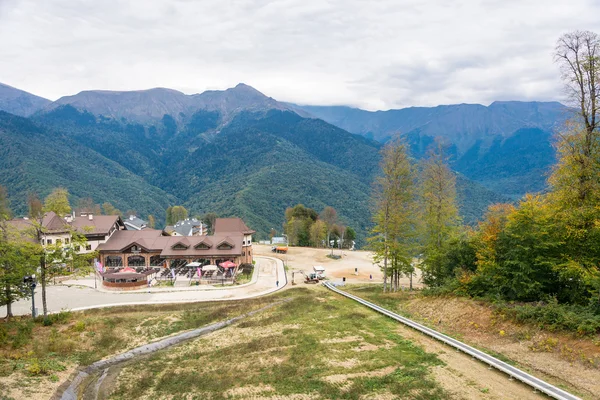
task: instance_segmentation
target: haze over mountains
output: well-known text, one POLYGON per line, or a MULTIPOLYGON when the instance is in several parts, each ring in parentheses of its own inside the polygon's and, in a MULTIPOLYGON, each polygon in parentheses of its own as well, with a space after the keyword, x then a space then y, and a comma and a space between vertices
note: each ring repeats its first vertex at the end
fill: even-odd
POLYGON ((300 106, 278 102, 247 85, 239 84, 234 88, 191 95, 164 88, 128 92, 86 91, 52 102, 4 85, 0 85, 0 116, 0 183, 8 188, 15 210, 24 212, 26 193, 33 190, 44 196, 55 186, 66 186, 75 198, 92 196, 96 202, 110 201, 122 210, 135 209, 143 216, 154 214, 160 221, 168 204, 183 203, 195 214, 211 211, 243 217, 254 228, 265 234, 272 228, 280 230, 285 208, 301 202, 320 211, 326 204, 335 207, 345 222, 356 228, 362 238, 370 224, 369 200, 371 183, 378 172, 380 145, 397 132, 407 139, 415 157, 422 157, 437 136, 446 142, 453 167, 457 172, 462 215, 468 223, 475 221, 490 203, 517 198, 526 192, 544 190, 545 175, 555 158, 551 143, 552 133, 569 117, 568 109, 559 103, 496 102, 488 107, 468 104, 372 112, 344 107, 300 106))

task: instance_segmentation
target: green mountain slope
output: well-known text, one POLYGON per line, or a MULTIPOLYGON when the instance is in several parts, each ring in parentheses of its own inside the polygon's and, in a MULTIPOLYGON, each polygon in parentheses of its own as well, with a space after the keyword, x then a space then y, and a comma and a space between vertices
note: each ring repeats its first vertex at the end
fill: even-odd
MULTIPOLYGON (((26 192, 36 190, 43 196, 56 186, 67 186, 74 198, 91 196, 98 202, 110 201, 122 210, 135 209, 142 215, 153 214, 161 220, 168 205, 185 204, 193 215, 213 211, 223 216, 241 216, 265 238, 271 228, 281 229, 285 209, 298 203, 320 210, 329 205, 337 209, 340 219, 357 230, 359 242, 363 243, 371 223, 371 185, 379 170, 381 143, 350 133, 319 119, 304 117, 248 86, 240 85, 233 89, 188 96, 164 89, 136 92, 85 92, 49 106, 28 120, 5 114, 0 117, 1 171, 0 183, 7 186, 20 211, 24 211, 26 192), (88 104, 94 113, 86 111, 88 104)), ((474 223, 491 203, 508 199, 458 174, 457 186, 462 217, 468 223, 474 223)), ((414 129, 411 149, 418 158, 434 139, 414 129)), ((496 161, 477 152, 471 162, 486 165, 496 161)), ((500 143, 499 151, 506 153, 521 143, 517 139, 513 144, 500 143)))
POLYGON ((27 206, 26 201, 28 192, 36 191, 43 198, 55 187, 61 186, 67 188, 75 200, 84 197, 91 197, 98 203, 108 201, 123 211, 130 209, 137 210, 142 215, 153 214, 163 216, 165 207, 177 200, 175 197, 149 184, 142 178, 134 174, 117 163, 74 141, 63 132, 51 131, 33 124, 30 120, 0 111, 0 184, 8 188, 13 210, 17 213, 25 214, 27 206))

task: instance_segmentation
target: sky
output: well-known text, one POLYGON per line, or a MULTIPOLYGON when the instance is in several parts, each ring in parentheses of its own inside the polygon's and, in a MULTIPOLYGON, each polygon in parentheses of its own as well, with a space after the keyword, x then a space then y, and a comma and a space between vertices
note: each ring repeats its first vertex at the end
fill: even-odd
POLYGON ((280 0, 276 1, 258 0, 0 0, 0 82, 19 88, 52 100, 84 90, 133 90, 165 86, 188 94, 231 87, 243 82, 280 101, 319 105, 348 105, 371 110, 462 103, 488 104, 496 100, 562 100, 564 96, 557 65, 553 61, 553 48, 560 35, 573 30, 590 30, 600 33, 600 0, 280 0))

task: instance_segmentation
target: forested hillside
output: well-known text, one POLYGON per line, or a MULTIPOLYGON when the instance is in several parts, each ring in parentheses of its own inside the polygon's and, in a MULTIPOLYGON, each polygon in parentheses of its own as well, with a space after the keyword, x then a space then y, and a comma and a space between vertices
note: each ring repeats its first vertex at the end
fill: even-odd
POLYGON ((146 180, 114 161, 85 146, 74 141, 66 131, 52 131, 34 124, 30 120, 0 111, 0 185, 7 187, 14 212, 24 214, 27 209, 26 201, 28 193, 35 192, 43 199, 55 187, 66 187, 75 199, 91 197, 99 203, 107 201, 123 210, 133 209, 145 214, 160 212, 177 198, 150 184, 146 180))
MULTIPOLYGON (((27 191, 37 191, 43 197, 55 186, 65 186, 75 198, 91 196, 97 203, 110 202, 122 210, 136 210, 142 217, 152 213, 162 225, 166 206, 184 203, 192 215, 215 212, 222 216, 241 216, 264 237, 272 228, 281 229, 285 209, 299 203, 318 210, 328 205, 336 209, 342 222, 354 228, 361 244, 371 225, 371 185, 379 171, 381 143, 363 136, 352 134, 320 119, 304 117, 244 84, 225 91, 214 91, 190 96, 165 89, 131 92, 83 92, 47 106, 28 119, 19 118, 6 113, 2 115, 2 175, 0 183, 7 186, 15 210, 23 213, 27 191)), ((498 137, 489 144, 491 152, 472 151, 464 154, 462 163, 456 162, 457 184, 461 215, 466 223, 474 223, 491 203, 506 201, 510 198, 499 193, 506 182, 518 188, 506 194, 517 196, 523 188, 539 190, 552 152, 544 132, 539 130, 524 130, 504 140, 498 137), (528 150, 528 156, 517 165, 510 164, 511 153, 528 150), (515 169, 528 180, 520 181, 510 172, 515 169), (496 183, 497 192, 486 189, 496 183), (473 175, 481 184, 471 181, 473 175)), ((415 132, 406 138, 415 157, 422 157, 435 138, 415 132)), ((458 153, 455 146, 448 148, 452 156, 458 153)), ((489 142, 479 141, 481 149, 489 142)))
POLYGON ((446 144, 452 168, 489 189, 516 200, 526 193, 545 191, 549 166, 555 162, 553 143, 555 134, 573 114, 572 110, 556 102, 493 102, 489 107, 476 104, 466 104, 431 107, 414 107, 396 110, 372 112, 346 107, 295 106, 346 130, 383 142, 398 134, 406 139, 414 156, 422 158, 435 140, 441 140, 446 144))

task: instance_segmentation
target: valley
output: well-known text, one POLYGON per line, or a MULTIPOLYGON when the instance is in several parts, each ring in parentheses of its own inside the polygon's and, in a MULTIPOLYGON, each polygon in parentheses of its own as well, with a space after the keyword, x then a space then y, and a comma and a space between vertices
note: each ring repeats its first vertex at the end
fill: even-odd
POLYGON ((369 208, 371 184, 379 172, 380 150, 392 131, 401 134, 410 146, 412 156, 422 158, 435 138, 446 142, 451 164, 457 173, 457 186, 461 216, 468 225, 476 223, 490 204, 516 200, 525 193, 545 190, 548 170, 554 162, 551 133, 566 119, 566 108, 557 103, 495 103, 489 107, 469 105, 408 109, 371 113, 353 109, 297 106, 278 102, 245 84, 223 91, 211 91, 192 96, 166 89, 127 92, 87 91, 52 102, 35 103, 35 97, 24 92, 10 93, 29 99, 37 108, 10 109, 23 117, 0 111, 1 185, 7 186, 16 213, 23 213, 26 196, 33 191, 44 197, 56 184, 67 188, 75 201, 88 196, 99 203, 109 202, 120 210, 133 210, 142 216, 153 215, 162 223, 165 209, 171 204, 184 204, 194 216, 215 211, 218 215, 243 217, 264 239, 271 228, 280 229, 284 210, 298 202, 318 210, 328 205, 338 209, 343 222, 356 230, 359 245, 364 245, 366 234, 372 225, 369 208), (382 134, 369 135, 376 126, 382 134))

